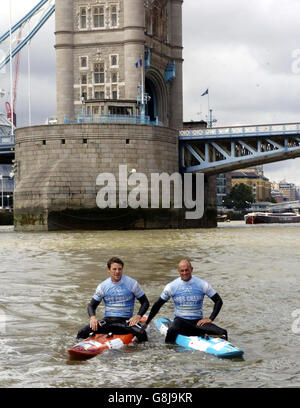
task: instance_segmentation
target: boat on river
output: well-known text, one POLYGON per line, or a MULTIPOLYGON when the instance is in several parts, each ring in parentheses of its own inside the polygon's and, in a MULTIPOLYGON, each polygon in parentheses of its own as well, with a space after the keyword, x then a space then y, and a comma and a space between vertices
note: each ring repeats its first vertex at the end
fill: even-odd
POLYGON ((300 215, 293 212, 284 212, 280 213, 270 212, 251 212, 253 213, 249 213, 244 216, 245 222, 247 224, 254 224, 275 223, 299 223, 300 221, 300 215))
POLYGON ((217 222, 226 222, 230 221, 228 218, 227 214, 218 214, 217 217, 217 222))

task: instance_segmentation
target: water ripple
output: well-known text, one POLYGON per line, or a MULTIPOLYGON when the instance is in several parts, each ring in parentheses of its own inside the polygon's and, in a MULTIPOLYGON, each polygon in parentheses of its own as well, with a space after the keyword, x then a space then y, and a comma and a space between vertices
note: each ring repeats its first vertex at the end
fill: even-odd
MULTIPOLYGON (((9 228, 0 227, 0 313, 5 319, 0 327, 0 387, 168 387, 299 387, 299 335, 293 333, 291 312, 299 307, 300 226, 247 226, 238 222, 233 222, 211 230, 119 231, 28 233, 18 233, 9 228), (178 276, 176 266, 179 259, 187 256, 192 260, 195 274, 210 282, 222 297, 225 304, 215 323, 227 328, 231 341, 246 351, 243 359, 223 360, 197 352, 184 350, 176 346, 165 345, 164 340, 155 329, 151 328, 148 343, 116 351, 108 351, 87 362, 69 362, 66 350, 74 344, 77 330, 87 322, 86 307, 98 283, 107 277, 106 262, 113 254, 125 259, 125 272, 140 282, 152 304, 157 299, 166 283, 178 276)), ((173 317, 173 302, 167 302, 160 311, 160 316, 173 317)), ((204 304, 205 316, 209 315, 212 309, 212 302, 206 298, 204 304)), ((104 310, 101 304, 97 312, 100 317, 104 310)))

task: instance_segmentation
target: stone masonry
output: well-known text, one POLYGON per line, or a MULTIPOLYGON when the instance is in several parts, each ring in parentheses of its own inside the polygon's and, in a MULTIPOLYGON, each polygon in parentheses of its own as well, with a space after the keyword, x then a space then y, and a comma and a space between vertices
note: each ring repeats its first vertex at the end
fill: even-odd
MULTIPOLYGON (((16 157, 18 169, 15 179, 16 184, 14 213, 16 230, 39 230, 80 228, 89 229, 166 228, 213 226, 212 220, 205 218, 201 220, 185 222, 182 211, 166 210, 149 210, 141 211, 128 209, 107 211, 97 208, 96 197, 100 187, 96 185, 96 178, 101 173, 111 173, 117 176, 120 164, 127 164, 129 172, 133 169, 150 177, 150 173, 171 173, 178 172, 178 142, 177 131, 167 128, 142 125, 111 125, 85 124, 83 125, 68 125, 38 126, 19 129, 16 132, 16 157)), ((206 183, 207 207, 213 206, 213 198, 206 183)))
POLYGON ((29 128, 18 129, 16 133, 16 154, 18 169, 16 177, 15 202, 15 223, 16 229, 48 229, 48 215, 50 211, 60 211, 68 209, 92 209, 96 207, 96 196, 99 188, 95 185, 98 174, 107 172, 118 175, 119 164, 127 164, 129 170, 134 169, 138 172, 143 172, 148 175, 153 172, 159 172, 163 169, 170 174, 178 170, 177 149, 177 132, 171 129, 141 125, 106 125, 90 124, 88 125, 72 125, 38 126, 29 128))
POLYGON ((138 86, 142 84, 141 68, 136 68, 136 61, 143 60, 143 79, 146 92, 150 93, 151 99, 150 104, 154 104, 152 115, 167 127, 178 128, 182 126, 182 7, 182 0, 56 0, 56 43, 57 69, 57 108, 58 122, 63 123, 65 117, 71 120, 81 113, 95 117, 105 114, 140 114, 137 106, 138 86), (176 73, 166 81, 165 74, 169 65, 174 66, 176 73))

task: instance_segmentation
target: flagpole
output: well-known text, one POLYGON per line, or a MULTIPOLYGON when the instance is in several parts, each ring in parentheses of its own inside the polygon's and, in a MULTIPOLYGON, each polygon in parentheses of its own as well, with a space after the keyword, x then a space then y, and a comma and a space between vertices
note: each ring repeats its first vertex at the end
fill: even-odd
POLYGON ((145 107, 144 102, 145 104, 144 89, 144 64, 143 57, 141 54, 141 77, 142 93, 142 116, 145 116, 145 107))
POLYGON ((9 22, 10 30, 9 28, 10 36, 10 95, 11 115, 11 135, 15 134, 14 133, 14 115, 13 96, 13 76, 12 57, 12 6, 11 1, 13 0, 10 0, 9 3, 9 22))
POLYGON ((210 115, 210 109, 209 94, 209 87, 208 90, 208 94, 207 92, 208 100, 208 116, 209 126, 207 127, 213 127, 211 126, 210 115))
MULTIPOLYGON (((27 47, 27 60, 28 78, 28 110, 29 126, 33 125, 32 124, 32 120, 31 103, 31 69, 30 50, 30 42, 32 41, 29 41, 27 47)), ((30 19, 28 22, 29 31, 30 33, 30 19)))

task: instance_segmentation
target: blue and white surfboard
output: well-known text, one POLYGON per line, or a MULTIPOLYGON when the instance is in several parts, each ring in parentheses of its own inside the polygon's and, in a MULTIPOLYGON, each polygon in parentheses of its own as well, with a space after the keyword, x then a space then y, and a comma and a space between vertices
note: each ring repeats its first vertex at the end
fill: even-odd
MULTIPOLYGON (((205 353, 214 355, 218 357, 229 358, 241 356, 245 353, 244 352, 227 341, 221 338, 213 337, 209 336, 203 337, 178 335, 176 339, 176 344, 186 348, 205 352, 205 353)), ((173 320, 164 318, 159 318, 154 320, 155 327, 159 330, 161 334, 166 335, 168 328, 173 320)))

